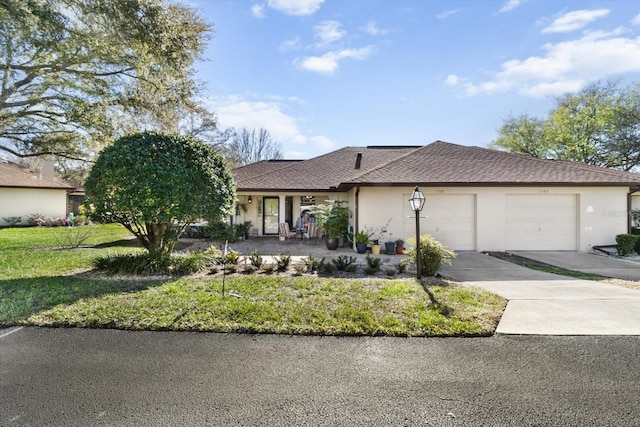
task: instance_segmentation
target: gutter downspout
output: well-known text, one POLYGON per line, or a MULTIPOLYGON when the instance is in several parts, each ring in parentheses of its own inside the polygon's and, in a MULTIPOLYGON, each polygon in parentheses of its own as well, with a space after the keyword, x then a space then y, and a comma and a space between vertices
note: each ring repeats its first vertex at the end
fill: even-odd
POLYGON ((632 208, 632 197, 631 199, 632 194, 640 190, 640 187, 636 187, 634 188, 630 188, 627 197, 627 232, 628 234, 632 234, 632 218, 631 214, 632 208))
MULTIPOLYGON (((356 186, 355 199, 354 214, 355 218, 354 225, 355 226, 354 233, 354 237, 356 232, 358 232, 359 228, 359 199, 360 185, 356 186)), ((355 245, 355 237, 354 239, 354 247, 355 245)))

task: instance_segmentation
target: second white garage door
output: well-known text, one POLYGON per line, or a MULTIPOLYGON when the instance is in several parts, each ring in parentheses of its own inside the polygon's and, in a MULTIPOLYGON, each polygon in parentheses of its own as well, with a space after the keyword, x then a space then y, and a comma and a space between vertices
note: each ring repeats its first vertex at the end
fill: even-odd
MULTIPOLYGON (((427 195, 426 204, 421 216, 426 217, 421 220, 421 234, 427 233, 454 250, 475 250, 475 232, 476 212, 474 195, 427 195)), ((415 216, 406 203, 404 228, 405 235, 415 235, 415 218, 407 218, 415 216)), ((409 198, 408 193, 405 198, 409 198)))
POLYGON ((576 250, 577 242, 576 217, 577 195, 573 194, 542 194, 538 195, 526 194, 508 194, 506 198, 506 250, 576 250))

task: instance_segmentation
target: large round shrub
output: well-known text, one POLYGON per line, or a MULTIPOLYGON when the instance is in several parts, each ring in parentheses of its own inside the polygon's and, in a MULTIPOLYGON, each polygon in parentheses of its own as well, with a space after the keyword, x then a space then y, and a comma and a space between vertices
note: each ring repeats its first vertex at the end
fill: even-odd
POLYGON ((218 220, 229 214, 236 196, 233 178, 223 157, 212 147, 188 137, 172 134, 145 132, 122 137, 101 152, 85 185, 86 203, 92 219, 103 222, 118 222, 134 234, 152 256, 164 256, 170 254, 178 239, 188 225, 201 219, 218 220))

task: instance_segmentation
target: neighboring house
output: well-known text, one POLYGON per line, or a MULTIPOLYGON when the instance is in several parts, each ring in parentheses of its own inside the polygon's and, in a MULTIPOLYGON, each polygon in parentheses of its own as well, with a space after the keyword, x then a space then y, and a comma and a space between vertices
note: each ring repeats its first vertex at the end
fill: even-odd
POLYGON ((640 189, 640 175, 631 173, 570 162, 540 159, 483 148, 463 146, 438 141, 422 147, 390 146, 348 147, 304 161, 264 161, 234 169, 239 202, 248 209, 241 213, 237 221, 252 221, 258 235, 278 234, 278 222, 286 221, 293 226, 305 204, 321 204, 329 200, 345 200, 353 215, 350 222, 354 229, 388 227, 382 240, 404 239, 415 234, 415 217, 407 202, 416 184, 426 196, 426 204, 421 216, 421 233, 429 233, 455 250, 501 251, 508 250, 572 250, 589 251, 592 246, 614 244, 616 235, 628 232, 631 194, 640 189))
POLYGON ((30 215, 38 214, 44 217, 63 217, 67 215, 67 195, 75 190, 74 186, 54 177, 52 164, 45 165, 41 171, 33 171, 27 168, 8 161, 0 160, 0 226, 8 224, 3 218, 16 217, 22 217, 21 225, 26 225, 30 215))

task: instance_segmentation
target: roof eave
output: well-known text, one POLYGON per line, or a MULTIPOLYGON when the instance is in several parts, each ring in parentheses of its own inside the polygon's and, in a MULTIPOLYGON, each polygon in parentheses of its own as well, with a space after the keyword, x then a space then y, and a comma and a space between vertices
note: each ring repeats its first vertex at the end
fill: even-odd
POLYGON ((416 186, 427 187, 470 187, 468 186, 483 187, 493 186, 502 187, 533 186, 558 187, 636 187, 640 186, 640 182, 554 182, 532 181, 504 182, 492 182, 488 181, 480 182, 476 181, 458 182, 441 182, 419 181, 412 181, 410 182, 349 182, 341 183, 337 188, 338 191, 346 191, 357 186, 366 187, 412 187, 416 186))

